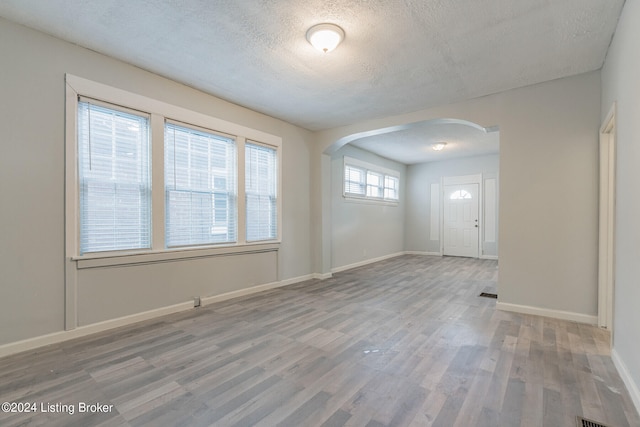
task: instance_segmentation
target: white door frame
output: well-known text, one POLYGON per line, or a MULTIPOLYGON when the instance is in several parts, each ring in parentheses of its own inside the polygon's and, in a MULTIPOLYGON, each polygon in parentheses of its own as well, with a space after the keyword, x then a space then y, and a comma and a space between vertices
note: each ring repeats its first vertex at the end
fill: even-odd
POLYGON ((482 246, 484 230, 483 229, 484 220, 483 215, 484 210, 483 195, 482 174, 473 174, 475 175, 454 176, 441 178, 440 193, 440 255, 444 254, 444 229, 445 225, 444 206, 444 186, 450 185, 478 184, 478 222, 479 226, 478 239, 478 258, 481 258, 483 253, 482 246))
POLYGON ((614 272, 615 213, 616 139, 616 125, 615 121, 616 111, 616 105, 614 102, 600 129, 600 139, 599 143, 600 149, 599 165, 600 171, 599 198, 599 245, 598 268, 598 326, 613 331, 614 292, 615 281, 614 272))

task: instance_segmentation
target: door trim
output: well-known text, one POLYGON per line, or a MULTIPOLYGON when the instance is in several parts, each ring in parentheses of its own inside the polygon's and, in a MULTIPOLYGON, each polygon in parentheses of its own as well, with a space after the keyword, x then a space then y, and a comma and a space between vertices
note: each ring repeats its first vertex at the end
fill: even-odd
MULTIPOLYGON (((600 129, 599 147, 600 151, 599 162, 600 171, 599 192, 599 241, 598 246, 599 250, 598 263, 598 326, 613 331, 614 296, 615 280, 614 264, 615 258, 615 205, 616 147, 616 104, 614 101, 600 129)), ((613 332, 610 337, 613 341, 613 332)))
POLYGON ((440 194, 440 253, 444 255, 444 223, 445 219, 444 214, 444 186, 450 185, 478 184, 478 222, 479 226, 478 241, 478 258, 483 257, 483 250, 482 243, 484 239, 484 210, 483 193, 484 189, 482 184, 483 182, 483 174, 475 174, 471 175, 441 177, 440 194))

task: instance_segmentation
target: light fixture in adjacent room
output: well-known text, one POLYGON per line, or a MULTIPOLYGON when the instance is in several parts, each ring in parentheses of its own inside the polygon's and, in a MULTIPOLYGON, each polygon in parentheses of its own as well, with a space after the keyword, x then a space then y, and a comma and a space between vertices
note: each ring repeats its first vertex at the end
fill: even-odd
POLYGON ((344 31, 339 26, 328 23, 322 23, 314 26, 309 29, 306 34, 306 38, 313 47, 322 52, 327 53, 333 50, 341 43, 345 36, 344 31))
POLYGON ((438 142, 440 143, 433 144, 431 147, 432 149, 436 151, 440 151, 444 149, 447 144, 446 142, 438 142))

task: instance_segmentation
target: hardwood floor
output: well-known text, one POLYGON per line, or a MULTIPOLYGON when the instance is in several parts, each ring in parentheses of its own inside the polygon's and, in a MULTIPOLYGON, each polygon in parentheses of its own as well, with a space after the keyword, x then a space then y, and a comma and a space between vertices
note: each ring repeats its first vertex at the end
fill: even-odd
POLYGON ((574 426, 577 414, 615 427, 640 426, 640 420, 610 358, 607 332, 587 325, 495 310, 495 299, 479 297, 480 292, 495 292, 498 268, 495 261, 474 259, 403 256, 341 273, 326 281, 310 281, 216 304, 25 353, 0 359, 0 402, 37 402, 37 413, 0 413, 0 425, 93 426, 208 426, 574 426), (79 413, 81 403, 112 405, 107 412, 79 413))

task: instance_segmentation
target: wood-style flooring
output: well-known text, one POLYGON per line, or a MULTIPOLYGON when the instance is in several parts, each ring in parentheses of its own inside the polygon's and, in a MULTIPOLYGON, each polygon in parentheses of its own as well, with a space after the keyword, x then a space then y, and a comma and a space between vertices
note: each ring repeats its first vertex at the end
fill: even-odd
POLYGON ((479 297, 480 292, 495 292, 498 269, 496 261, 445 257, 402 256, 344 272, 324 281, 313 280, 220 303, 0 359, 0 402, 35 402, 38 406, 36 413, 0 413, 0 425, 87 426, 396 426, 575 426, 577 414, 615 427, 640 426, 640 420, 610 357, 608 332, 587 325, 495 310, 496 299, 479 297), (79 402, 112 405, 111 411, 100 413, 79 413, 79 402))

